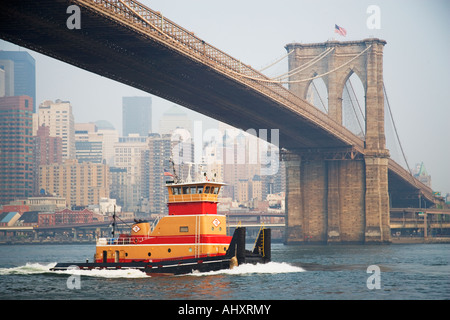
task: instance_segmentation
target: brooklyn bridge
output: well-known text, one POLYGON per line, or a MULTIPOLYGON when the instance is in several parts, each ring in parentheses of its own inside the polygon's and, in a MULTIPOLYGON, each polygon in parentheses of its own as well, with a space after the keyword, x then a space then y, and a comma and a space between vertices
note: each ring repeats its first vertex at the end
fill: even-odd
POLYGON ((336 41, 308 44, 291 43, 285 46, 290 72, 283 78, 271 78, 207 43, 190 32, 153 10, 133 0, 60 0, 24 1, 8 0, 2 3, 0 38, 155 95, 244 130, 251 128, 279 128, 279 146, 286 165, 286 243, 300 243, 307 241, 321 243, 387 243, 391 240, 390 213, 405 208, 432 208, 439 204, 431 189, 413 177, 410 172, 392 159, 386 146, 385 121, 387 95, 383 80, 383 51, 386 41, 375 38, 344 42, 336 41), (346 82, 355 73, 363 84, 365 100, 362 104, 363 123, 357 135, 343 125, 343 92, 348 89, 346 82), (316 78, 322 78, 326 86, 329 107, 324 112, 307 101, 308 90, 316 78), (75 4, 80 10, 82 25, 80 29, 67 27, 67 7, 75 4))

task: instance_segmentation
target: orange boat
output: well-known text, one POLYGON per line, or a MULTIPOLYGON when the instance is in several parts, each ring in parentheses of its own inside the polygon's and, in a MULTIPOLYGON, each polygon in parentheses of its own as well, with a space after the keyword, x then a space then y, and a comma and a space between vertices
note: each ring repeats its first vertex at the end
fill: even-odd
POLYGON ((232 237, 227 235, 227 227, 226 216, 217 213, 218 195, 223 184, 218 182, 204 181, 187 183, 168 183, 168 208, 169 214, 153 222, 139 221, 132 225, 130 234, 122 234, 116 237, 108 238, 98 238, 93 263, 58 263, 52 270, 66 270, 70 267, 76 266, 81 269, 122 269, 129 268, 138 269, 149 274, 178 274, 189 273, 196 270, 201 271, 208 271, 224 269, 245 263, 265 263, 270 261, 271 243, 270 230, 262 227, 251 251, 245 250, 245 228, 241 227, 237 228, 232 237))

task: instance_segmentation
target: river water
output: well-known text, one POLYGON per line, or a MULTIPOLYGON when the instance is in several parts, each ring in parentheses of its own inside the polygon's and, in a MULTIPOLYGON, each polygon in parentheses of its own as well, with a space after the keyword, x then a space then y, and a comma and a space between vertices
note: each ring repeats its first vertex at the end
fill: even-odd
POLYGON ((231 270, 175 276, 150 277, 137 270, 117 270, 52 272, 48 270, 58 262, 64 262, 92 260, 94 245, 74 245, 0 245, 0 299, 42 299, 46 300, 65 299, 134 299, 171 300, 175 299, 192 300, 278 300, 323 299, 329 300, 344 299, 407 300, 426 299, 435 300, 450 299, 450 244, 380 245, 369 246, 353 245, 319 246, 288 246, 281 244, 272 244, 272 262, 265 265, 243 265, 231 270))

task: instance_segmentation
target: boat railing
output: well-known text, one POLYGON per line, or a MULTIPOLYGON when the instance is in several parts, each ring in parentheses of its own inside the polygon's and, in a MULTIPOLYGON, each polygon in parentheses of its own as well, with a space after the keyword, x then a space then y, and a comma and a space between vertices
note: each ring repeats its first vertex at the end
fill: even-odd
POLYGON ((148 236, 140 236, 138 237, 126 237, 106 238, 101 238, 97 239, 97 245, 102 245, 100 246, 107 245, 126 245, 137 244, 141 242, 150 238, 152 237, 148 236))
POLYGON ((157 216, 155 220, 152 222, 151 227, 151 232, 153 232, 160 219, 163 217, 161 216, 157 216))

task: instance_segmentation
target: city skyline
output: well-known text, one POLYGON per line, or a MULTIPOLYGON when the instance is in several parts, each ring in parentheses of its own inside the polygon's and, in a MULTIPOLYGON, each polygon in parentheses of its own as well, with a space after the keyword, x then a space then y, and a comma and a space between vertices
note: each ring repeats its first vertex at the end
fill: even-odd
MULTIPOLYGON (((268 5, 260 4, 257 9, 252 1, 243 4, 240 13, 217 15, 218 4, 211 4, 204 1, 189 4, 178 1, 167 3, 160 1, 142 1, 149 6, 224 51, 259 69, 285 54, 284 45, 291 42, 319 42, 332 38, 342 41, 365 38, 375 36, 386 40, 385 61, 385 81, 394 116, 410 167, 424 161, 433 182, 433 189, 445 193, 450 191, 450 169, 447 163, 449 152, 445 146, 445 141, 449 136, 447 123, 450 117, 447 105, 450 99, 448 89, 450 63, 445 55, 450 45, 444 32, 448 29, 449 21, 444 17, 450 5, 443 1, 430 1, 425 4, 417 1, 399 1, 395 3, 380 0, 377 4, 381 10, 381 28, 369 30, 366 25, 369 1, 349 2, 347 7, 324 0, 317 4, 284 2, 272 12, 268 5), (324 21, 328 21, 331 26, 339 20, 348 32, 347 37, 338 36, 324 21), (322 16, 320 26, 315 22, 311 11, 322 16), (442 144, 437 145, 429 142, 443 140, 442 144), (416 24, 418 20, 423 21, 419 30, 416 24), (435 70, 443 70, 436 77, 435 70), (316 26, 315 31, 307 26, 316 26), (414 65, 414 73, 409 69, 414 65), (225 31, 224 24, 229 26, 225 31), (210 12, 205 15, 206 8, 210 12), (265 21, 271 21, 270 26, 265 21)), ((76 123, 108 119, 120 132, 122 119, 116 115, 122 109, 113 106, 121 105, 121 96, 151 96, 146 93, 27 50, 36 59, 37 79, 37 105, 47 99, 59 99, 72 101, 76 123)), ((154 113, 163 113, 174 104, 152 95, 154 113)), ((18 50, 18 46, 1 41, 0 48, 4 50, 18 50)), ((157 116, 152 116, 152 128, 158 128, 157 116)), ((196 114, 186 109, 189 114, 196 114)), ((232 8, 221 8, 228 11, 232 8)))

